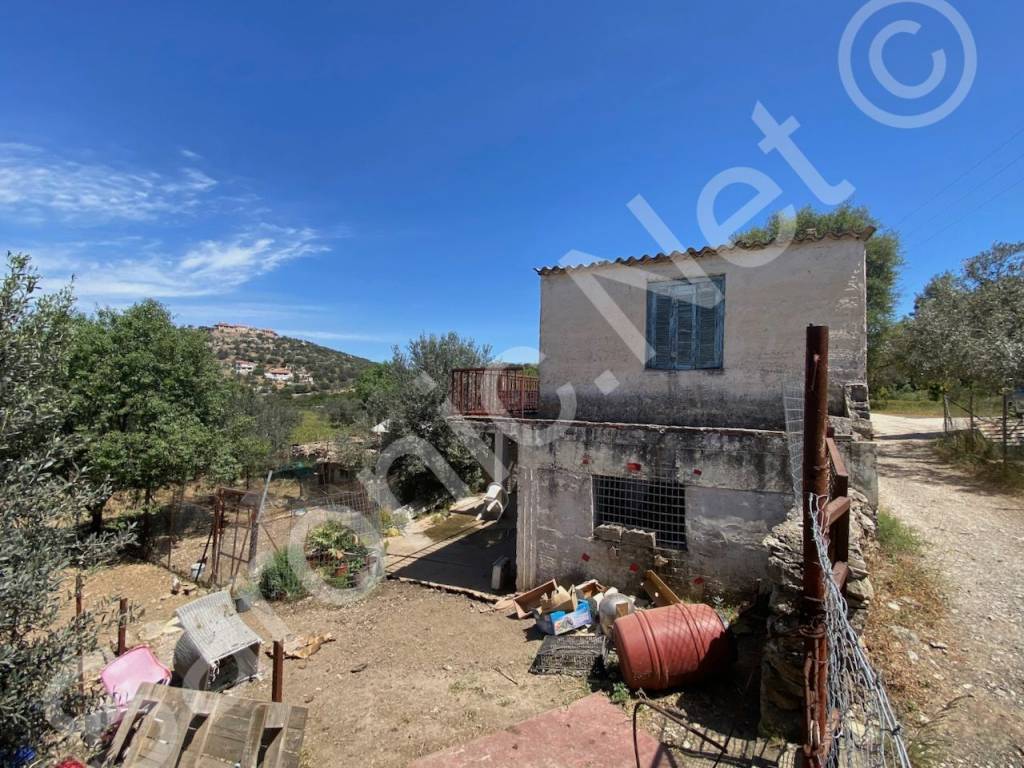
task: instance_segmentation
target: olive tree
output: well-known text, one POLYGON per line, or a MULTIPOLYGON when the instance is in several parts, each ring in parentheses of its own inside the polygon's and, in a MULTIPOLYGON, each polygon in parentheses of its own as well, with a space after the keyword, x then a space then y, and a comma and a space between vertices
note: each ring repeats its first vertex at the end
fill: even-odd
MULTIPOLYGON (((472 486, 483 481, 483 473, 479 464, 448 423, 446 406, 447 390, 451 371, 456 368, 485 366, 492 361, 491 348, 450 332, 444 335, 423 334, 409 342, 404 350, 395 346, 391 361, 376 369, 372 381, 363 383, 374 390, 366 396, 380 403, 380 411, 389 421, 387 442, 405 436, 415 436, 428 443, 439 452, 464 482, 472 486)), ((421 460, 414 456, 407 456, 396 465, 394 478, 399 486, 399 494, 407 498, 440 499, 447 493, 421 460)))
POLYGON ((127 535, 82 536, 80 523, 105 490, 90 482, 88 468, 76 462, 83 452, 82 437, 67 431, 71 404, 67 388, 70 344, 74 320, 69 289, 43 296, 27 256, 8 254, 6 275, 0 288, 0 455, 0 765, 13 764, 18 749, 30 748, 44 755, 51 751, 62 731, 53 715, 77 696, 77 686, 62 687, 59 682, 76 669, 75 659, 96 649, 98 628, 104 620, 100 612, 86 610, 80 617, 63 620, 58 616, 74 569, 88 566, 112 555, 127 535))
POLYGON ((1010 388, 1024 381, 1024 324, 1020 321, 1024 312, 1024 243, 995 243, 992 248, 964 261, 959 273, 943 273, 933 278, 917 298, 913 315, 906 323, 903 348, 908 368, 921 383, 935 385, 946 389, 959 385, 995 390, 1010 388))

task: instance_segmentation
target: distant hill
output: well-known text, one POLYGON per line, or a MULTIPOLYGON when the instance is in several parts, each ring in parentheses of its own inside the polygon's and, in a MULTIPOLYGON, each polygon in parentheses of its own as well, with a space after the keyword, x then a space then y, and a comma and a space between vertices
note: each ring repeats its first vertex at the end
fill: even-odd
POLYGON ((227 323, 219 323, 212 327, 200 327, 209 335, 209 343, 222 367, 228 373, 245 377, 260 389, 276 388, 296 393, 336 391, 353 386, 360 373, 373 363, 369 360, 309 342, 281 335, 272 330, 227 323), (277 379, 267 378, 268 372, 277 379))

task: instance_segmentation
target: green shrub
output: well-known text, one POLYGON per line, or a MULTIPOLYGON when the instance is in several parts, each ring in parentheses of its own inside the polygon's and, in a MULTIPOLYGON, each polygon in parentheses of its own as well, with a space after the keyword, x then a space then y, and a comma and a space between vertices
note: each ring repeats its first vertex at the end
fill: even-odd
POLYGON ((919 554, 923 547, 923 541, 917 532, 909 526, 898 519, 886 510, 882 509, 878 512, 877 537, 881 551, 888 556, 893 557, 904 554, 919 554))
POLYGON ((621 681, 613 683, 610 701, 614 704, 624 706, 629 702, 631 697, 629 689, 625 683, 621 681))
POLYGON ((306 543, 308 553, 314 556, 340 559, 344 557, 346 553, 355 553, 365 555, 366 547, 360 544, 354 531, 339 521, 335 520, 329 520, 310 531, 307 536, 306 543))
POLYGON ((342 589, 353 586, 356 574, 365 569, 369 552, 368 548, 358 541, 358 537, 352 529, 337 520, 329 520, 307 533, 306 546, 308 556, 320 562, 317 572, 329 586, 342 589), (345 572, 338 572, 343 567, 345 572))
MULTIPOLYGON (((307 594, 305 587, 300 576, 293 568, 289 550, 280 550, 274 554, 271 560, 264 568, 260 574, 259 587, 261 594, 268 600, 293 600, 301 598, 307 594)), ((294 553, 291 557, 302 556, 298 553, 294 553)))

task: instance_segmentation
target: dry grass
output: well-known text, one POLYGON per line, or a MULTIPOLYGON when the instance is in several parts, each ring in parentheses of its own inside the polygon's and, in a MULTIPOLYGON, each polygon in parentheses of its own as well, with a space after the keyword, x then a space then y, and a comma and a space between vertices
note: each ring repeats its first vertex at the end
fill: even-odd
POLYGON ((878 522, 878 539, 868 552, 869 567, 875 592, 875 601, 866 626, 864 636, 873 660, 884 676, 888 689, 905 710, 914 710, 926 703, 930 696, 930 681, 910 660, 905 644, 892 628, 902 627, 924 638, 935 629, 947 611, 941 577, 926 561, 926 545, 916 531, 887 512, 881 509, 878 522))
POLYGON ((1004 464, 1002 460, 1001 447, 981 437, 971 437, 968 433, 960 432, 939 438, 934 445, 937 456, 944 461, 964 470, 975 480, 995 490, 1024 495, 1024 465, 1019 447, 1012 449, 1009 462, 1004 464))

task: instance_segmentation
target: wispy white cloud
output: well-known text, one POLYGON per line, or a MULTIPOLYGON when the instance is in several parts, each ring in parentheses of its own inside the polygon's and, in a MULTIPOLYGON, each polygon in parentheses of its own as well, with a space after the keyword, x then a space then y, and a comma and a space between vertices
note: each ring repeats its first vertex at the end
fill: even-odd
POLYGON ((263 224, 223 239, 209 239, 188 247, 179 255, 171 254, 159 241, 125 240, 68 243, 48 248, 33 249, 43 274, 51 281, 60 282, 74 278, 75 294, 83 299, 117 300, 149 297, 158 299, 207 296, 227 293, 276 268, 285 262, 326 250, 314 230, 306 228, 289 228, 263 224))
MULTIPOLYGON (((176 168, 170 172, 121 167, 95 158, 95 153, 61 154, 30 144, 0 143, 0 220, 7 225, 8 247, 32 252, 44 277, 55 284, 74 278, 76 294, 86 303, 122 304, 143 298, 176 299, 227 295, 288 262, 328 250, 326 244, 352 235, 343 223, 320 230, 302 226, 281 226, 272 206, 236 179, 218 180, 197 166, 203 158, 195 151, 180 146, 171 157, 176 168)), ((305 324, 291 313, 291 324, 305 324)))
POLYGON ((103 223, 113 220, 146 221, 165 215, 188 213, 196 209, 218 181, 193 166, 181 167, 174 175, 119 169, 106 164, 72 160, 31 145, 3 142, 0 146, 0 208, 7 216, 33 223, 42 223, 54 219, 79 223, 103 223))

